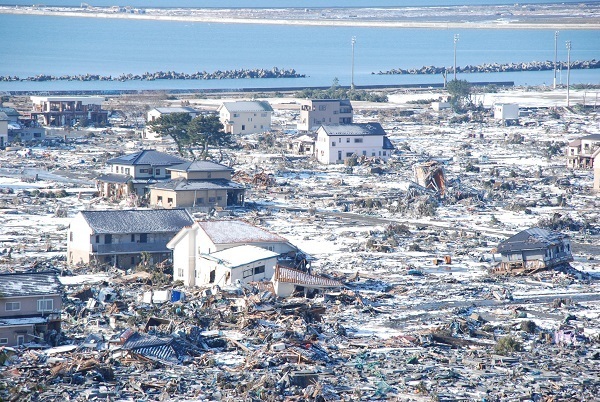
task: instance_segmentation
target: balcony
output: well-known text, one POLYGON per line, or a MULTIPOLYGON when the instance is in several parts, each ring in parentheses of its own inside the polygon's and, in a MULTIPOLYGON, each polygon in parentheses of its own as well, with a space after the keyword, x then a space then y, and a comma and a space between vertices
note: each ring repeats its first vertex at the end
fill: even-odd
POLYGON ((103 244, 92 245, 92 253, 99 255, 128 254, 132 254, 144 252, 155 253, 166 253, 171 251, 166 247, 167 241, 162 242, 148 243, 125 243, 103 244))

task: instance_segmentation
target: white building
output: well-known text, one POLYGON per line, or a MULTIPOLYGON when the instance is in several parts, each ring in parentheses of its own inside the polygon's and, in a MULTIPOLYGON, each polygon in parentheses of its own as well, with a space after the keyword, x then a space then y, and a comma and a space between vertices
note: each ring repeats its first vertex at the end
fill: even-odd
POLYGON ((343 163, 345 159, 354 156, 352 155, 371 157, 377 157, 387 161, 394 147, 380 124, 375 122, 371 123, 355 123, 347 125, 325 126, 321 126, 317 131, 316 151, 317 159, 320 163, 327 164, 343 163))
POLYGON ((279 254, 257 246, 249 245, 242 245, 209 254, 200 254, 199 259, 200 268, 197 272, 196 283, 201 284, 215 284, 221 286, 234 284, 238 281, 244 283, 265 280, 270 280, 273 276, 279 254))
POLYGON ((327 125, 350 124, 353 122, 353 109, 350 100, 324 99, 316 100, 303 100, 300 102, 301 106, 300 113, 300 119, 297 125, 298 131, 311 131, 315 130, 322 125, 327 125))
POLYGON ((271 121, 273 110, 269 103, 265 101, 238 101, 236 102, 223 102, 218 109, 220 120, 224 127, 224 132, 232 134, 249 134, 265 132, 270 130, 271 126, 271 121))
POLYGON ((495 103, 494 106, 494 119, 503 121, 510 120, 518 120, 519 116, 519 108, 518 104, 514 103, 495 103))
MULTIPOLYGON (((155 108, 151 110, 147 114, 147 122, 150 123, 163 116, 172 114, 177 113, 185 113, 189 114, 192 119, 198 116, 199 112, 193 108, 187 107, 163 107, 159 108, 155 108)), ((160 140, 162 137, 156 133, 151 130, 146 129, 143 134, 143 139, 154 140, 160 140)))
POLYGON ((0 112, 0 147, 5 147, 8 142, 8 129, 9 119, 5 112, 0 112))
MULTIPOLYGON (((196 222, 191 226, 183 228, 166 246, 173 251, 174 280, 182 280, 185 286, 205 285, 212 284, 210 270, 212 265, 208 264, 206 256, 221 251, 246 245, 252 245, 276 253, 278 256, 297 251, 296 247, 280 236, 248 223, 236 220, 226 220, 222 221, 204 221, 196 222)), ((218 279, 215 275, 214 280, 218 279)))

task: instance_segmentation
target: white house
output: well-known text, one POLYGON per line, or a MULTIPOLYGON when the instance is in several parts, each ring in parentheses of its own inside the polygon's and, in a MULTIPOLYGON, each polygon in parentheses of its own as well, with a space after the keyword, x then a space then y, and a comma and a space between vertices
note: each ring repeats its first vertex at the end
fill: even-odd
POLYGON ((271 126, 271 119, 273 110, 269 103, 265 101, 239 101, 235 102, 223 102, 217 110, 219 112, 220 120, 224 127, 225 133, 238 134, 248 134, 265 132, 270 130, 271 126))
MULTIPOLYGON (((160 108, 155 108, 151 110, 147 113, 147 122, 152 122, 161 117, 165 115, 168 115, 176 113, 185 113, 189 114, 192 119, 198 116, 198 111, 192 108, 188 107, 162 107, 160 108)), ((152 130, 146 129, 143 134, 143 139, 154 140, 159 140, 163 138, 152 130)))
POLYGON ((353 109, 350 100, 328 99, 318 99, 316 100, 304 100, 300 101, 301 108, 300 111, 300 119, 296 126, 299 131, 310 131, 315 130, 322 125, 326 125, 349 124, 353 122, 353 109))
POLYGON ((201 285, 211 283, 204 280, 211 277, 206 264, 202 265, 200 259, 207 260, 203 257, 223 250, 245 245, 256 246, 275 253, 279 256, 297 251, 297 248, 282 237, 266 230, 239 220, 224 220, 222 221, 204 221, 196 222, 192 225, 184 228, 175 235, 166 246, 173 251, 174 280, 182 280, 186 286, 201 285))
POLYGON ((372 157, 378 157, 384 160, 388 159, 394 147, 380 124, 375 122, 370 123, 356 123, 345 125, 325 126, 321 126, 317 131, 316 151, 317 159, 320 163, 327 164, 343 163, 344 160, 354 155, 372 157))
POLYGON ((519 108, 518 104, 514 103, 495 103, 494 106, 494 119, 503 121, 510 120, 518 120, 519 116, 519 108))
POLYGON ((209 254, 200 254, 199 262, 200 268, 197 273, 196 280, 196 284, 214 284, 222 286, 234 284, 238 281, 244 283, 263 280, 270 280, 273 276, 279 254, 261 247, 250 245, 242 245, 209 254))
POLYGON ((8 127, 9 119, 5 112, 0 112, 0 147, 5 147, 8 142, 8 127))

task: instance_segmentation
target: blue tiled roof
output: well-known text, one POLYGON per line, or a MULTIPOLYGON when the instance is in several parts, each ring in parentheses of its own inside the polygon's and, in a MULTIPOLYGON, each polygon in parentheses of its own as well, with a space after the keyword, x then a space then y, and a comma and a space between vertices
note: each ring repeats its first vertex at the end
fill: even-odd
POLYGON ((154 233, 177 232, 186 226, 192 225, 194 221, 190 214, 184 209, 158 209, 156 210, 116 210, 94 211, 82 211, 80 212, 92 230, 93 234, 143 233, 154 233))
POLYGON ((171 166, 187 162, 185 159, 154 150, 143 150, 135 153, 123 155, 116 158, 111 159, 107 161, 107 164, 130 165, 139 165, 162 166, 171 166))

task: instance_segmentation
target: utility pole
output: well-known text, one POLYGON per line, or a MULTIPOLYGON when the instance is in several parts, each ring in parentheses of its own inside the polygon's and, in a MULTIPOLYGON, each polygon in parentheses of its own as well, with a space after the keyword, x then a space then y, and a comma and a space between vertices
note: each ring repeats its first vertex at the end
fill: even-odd
POLYGON ((454 80, 458 79, 457 78, 457 74, 456 57, 456 53, 457 43, 459 40, 459 34, 455 34, 454 37, 454 76, 454 80))
POLYGON ((556 89, 557 73, 557 43, 559 32, 560 31, 555 31, 554 40, 555 47, 554 60, 554 72, 553 89, 556 89))
POLYGON ((351 40, 352 50, 352 58, 351 77, 351 89, 353 90, 355 89, 354 78, 354 62, 355 48, 356 38, 354 35, 351 40))
POLYGON ((570 105, 570 91, 569 93, 570 87, 570 59, 571 45, 571 41, 566 41, 566 47, 568 52, 567 69, 567 107, 571 106, 570 105))

